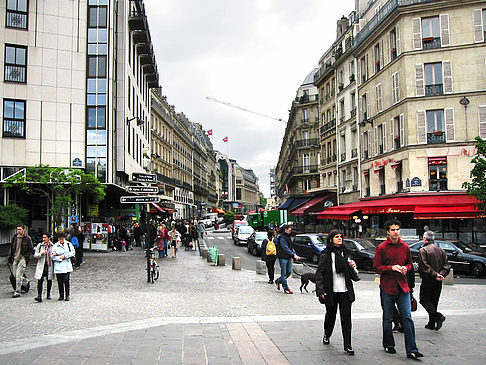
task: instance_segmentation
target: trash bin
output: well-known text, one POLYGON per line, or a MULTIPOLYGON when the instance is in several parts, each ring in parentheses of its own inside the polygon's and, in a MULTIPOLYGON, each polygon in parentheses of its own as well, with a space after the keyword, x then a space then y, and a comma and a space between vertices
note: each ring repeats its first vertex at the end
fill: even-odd
POLYGON ((217 265, 218 263, 218 248, 217 246, 213 246, 208 249, 209 253, 209 254, 211 258, 212 265, 217 265))

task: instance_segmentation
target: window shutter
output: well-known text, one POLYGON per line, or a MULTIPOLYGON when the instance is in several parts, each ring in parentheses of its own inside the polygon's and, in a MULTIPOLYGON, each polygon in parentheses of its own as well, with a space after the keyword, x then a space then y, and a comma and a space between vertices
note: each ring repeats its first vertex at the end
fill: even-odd
POLYGON ((417 140, 418 144, 425 144, 427 143, 426 132, 426 120, 425 111, 417 111, 417 140))
POLYGON ((371 156, 372 139, 372 135, 371 130, 372 129, 368 130, 368 155, 371 156))
POLYGON ((445 117, 446 137, 446 142, 450 142, 455 140, 455 136, 454 117, 454 109, 450 108, 446 108, 448 109, 445 109, 445 117))
POLYGON ((382 107, 382 85, 381 83, 376 85, 376 103, 377 113, 381 112, 383 108, 382 107))
POLYGON ((484 139, 486 139, 486 106, 479 106, 478 110, 479 114, 479 136, 484 139))
POLYGON ((366 52, 365 57, 365 68, 366 69, 362 70, 362 72, 365 76, 366 80, 370 79, 369 78, 368 61, 368 55, 366 52))
POLYGON ((413 42, 413 49, 415 50, 422 49, 422 44, 421 23, 421 18, 414 18, 412 21, 413 42))
POLYGON ((395 79, 396 89, 395 94, 396 92, 396 102, 399 102, 400 100, 400 85, 399 72, 398 70, 395 74, 395 79))
POLYGON ((391 139, 390 150, 394 150, 395 148, 395 142, 394 144, 395 138, 395 123, 394 119, 391 119, 390 122, 390 129, 391 139))
POLYGON ((442 66, 443 73, 444 93, 446 94, 451 93, 453 92, 453 88, 452 71, 451 61, 443 61, 442 66))
POLYGON ((366 105, 367 119, 370 120, 371 120, 370 105, 370 97, 369 92, 366 92, 366 105))
POLYGON ((379 142, 378 131, 378 127, 375 127, 374 129, 374 133, 375 151, 374 155, 378 155, 379 153, 379 142))
POLYGON ((416 79, 416 96, 423 96, 425 95, 424 76, 424 65, 422 64, 417 64, 415 65, 416 79))
POLYGON ((384 62, 383 47, 383 40, 381 40, 380 43, 380 55, 379 53, 380 59, 380 66, 382 70, 384 66, 384 62))
POLYGON ((391 46, 391 35, 389 32, 387 35, 387 49, 388 59, 388 63, 392 61, 391 46))
POLYGON ((400 114, 399 118, 400 136, 400 145, 402 148, 405 144, 405 140, 404 125, 404 114, 400 114))
POLYGON ((400 28, 398 23, 396 26, 396 46, 397 56, 401 54, 402 50, 401 49, 400 32, 400 28))
POLYGON ((361 61, 360 59, 356 59, 357 61, 357 81, 358 85, 361 85, 362 81, 361 72, 362 72, 361 69, 361 61))
POLYGON ((364 133, 362 133, 360 137, 361 137, 360 150, 361 155, 361 159, 365 158, 364 157, 364 149, 365 151, 364 142, 364 133))
POLYGON ((441 46, 446 46, 450 45, 450 40, 449 19, 449 15, 447 14, 441 14, 439 18, 440 20, 441 43, 441 46))
POLYGON ((387 133, 386 122, 383 122, 382 130, 383 134, 383 152, 387 152, 387 133))
POLYGON ((484 36, 482 20, 482 9, 478 9, 473 11, 473 16, 474 36, 474 42, 476 43, 483 42, 484 40, 484 36))

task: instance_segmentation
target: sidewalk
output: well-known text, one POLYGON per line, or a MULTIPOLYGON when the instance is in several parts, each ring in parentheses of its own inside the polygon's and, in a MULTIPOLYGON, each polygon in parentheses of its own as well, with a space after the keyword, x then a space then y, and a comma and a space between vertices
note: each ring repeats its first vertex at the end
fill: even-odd
MULTIPOLYGON (((250 271, 235 271, 228 267, 212 267, 194 251, 179 251, 178 259, 160 259, 162 278, 153 284, 146 283, 143 252, 138 250, 125 253, 86 253, 86 264, 72 275, 72 293, 70 302, 57 302, 57 283, 52 301, 34 302, 36 283, 32 283, 32 292, 20 298, 12 299, 9 284, 4 279, 0 285, 0 303, 4 314, 0 323, 0 364, 48 364, 55 363, 86 364, 312 364, 324 363, 399 364, 411 361, 405 355, 402 334, 396 334, 397 355, 386 354, 381 347, 381 315, 377 284, 373 282, 358 282, 355 288, 357 300, 353 305, 353 346, 357 354, 351 358, 343 354, 340 327, 338 322, 329 347, 321 343, 324 308, 312 294, 285 295, 266 283, 266 277, 250 271)), ((482 285, 457 285, 444 288, 440 309, 448 318, 439 332, 424 329, 426 314, 421 307, 414 314, 417 344, 426 357, 421 362, 425 364, 454 363, 480 364, 484 362, 486 347, 482 338, 486 324, 486 291, 482 285)), ((289 286, 297 291, 301 281, 289 278, 289 286)), ((6 267, 1 266, 0 277, 6 278, 6 267)), ((29 278, 34 268, 29 265, 29 278)))

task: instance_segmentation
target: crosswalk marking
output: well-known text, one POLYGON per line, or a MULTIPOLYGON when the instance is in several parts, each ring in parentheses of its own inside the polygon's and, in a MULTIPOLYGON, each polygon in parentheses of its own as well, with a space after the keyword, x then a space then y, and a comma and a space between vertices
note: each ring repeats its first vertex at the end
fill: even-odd
POLYGON ((214 237, 207 237, 207 239, 212 240, 214 240, 214 237))

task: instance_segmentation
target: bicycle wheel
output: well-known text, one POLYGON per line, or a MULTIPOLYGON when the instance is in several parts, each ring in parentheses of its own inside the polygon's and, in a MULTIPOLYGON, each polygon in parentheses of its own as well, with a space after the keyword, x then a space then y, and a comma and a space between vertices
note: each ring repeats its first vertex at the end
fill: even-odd
POLYGON ((159 265, 155 264, 154 267, 154 280, 157 280, 159 277, 159 265))
POLYGON ((150 278, 150 282, 153 283, 154 283, 154 267, 153 263, 151 263, 151 267, 149 271, 150 278))

